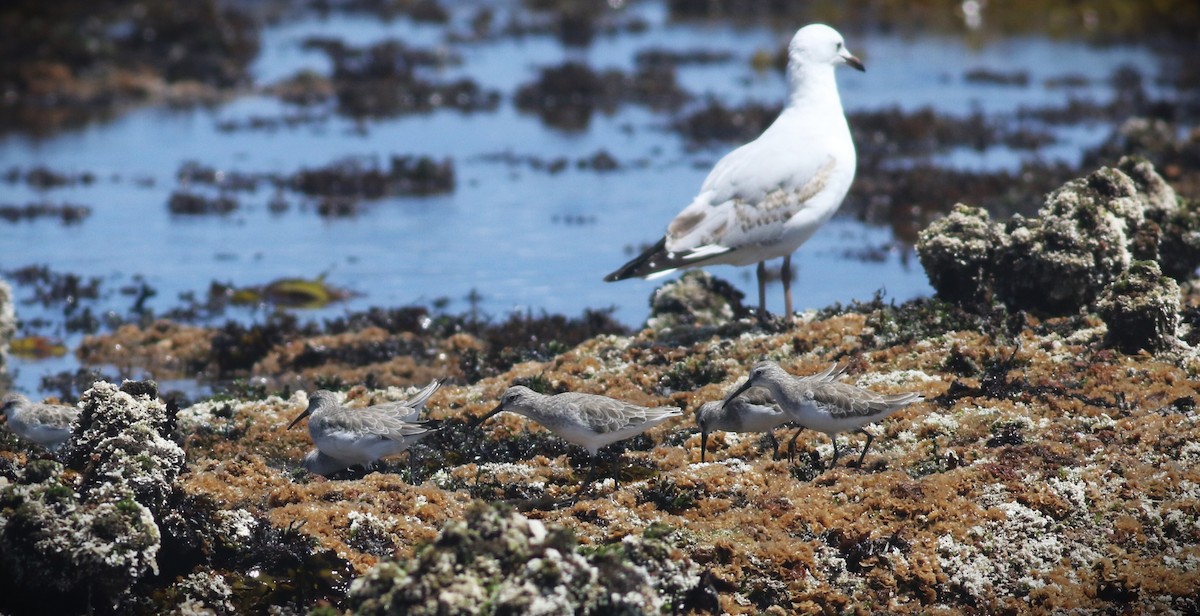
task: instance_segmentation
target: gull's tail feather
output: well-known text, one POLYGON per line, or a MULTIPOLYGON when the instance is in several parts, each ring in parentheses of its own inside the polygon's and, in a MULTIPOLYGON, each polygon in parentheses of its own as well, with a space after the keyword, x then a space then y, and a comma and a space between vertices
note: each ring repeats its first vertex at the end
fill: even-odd
POLYGON ((701 265, 708 259, 730 251, 723 247, 707 247, 682 253, 669 252, 665 247, 666 237, 664 236, 655 244, 604 278, 607 283, 636 277, 653 278, 669 274, 677 269, 701 265))

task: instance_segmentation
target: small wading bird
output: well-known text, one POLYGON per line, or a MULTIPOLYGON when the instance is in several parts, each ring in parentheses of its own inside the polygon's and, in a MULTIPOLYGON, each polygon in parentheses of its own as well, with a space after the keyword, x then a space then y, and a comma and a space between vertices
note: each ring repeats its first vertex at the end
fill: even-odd
POLYGON ((782 279, 787 317, 793 313, 791 286, 791 254, 837 211, 853 180, 856 167, 856 154, 838 93, 834 70, 841 63, 865 72, 862 62, 847 50, 840 34, 826 25, 812 24, 799 29, 788 46, 789 97, 781 114, 758 138, 723 157, 706 177, 693 201, 671 221, 663 238, 649 249, 604 278, 609 282, 635 277, 654 278, 684 268, 721 264, 741 266, 757 263, 760 319, 765 318, 766 260, 783 257, 782 279))
POLYGON ((22 394, 10 393, 4 396, 0 404, 9 429, 20 437, 35 442, 53 453, 69 439, 80 410, 73 406, 39 403, 33 403, 22 394))
POLYGON ((416 420, 429 397, 440 387, 440 382, 435 380, 405 402, 393 402, 356 409, 341 406, 335 393, 325 390, 319 390, 310 396, 307 408, 288 425, 289 430, 307 416, 310 436, 316 447, 305 456, 302 463, 307 470, 316 474, 327 475, 354 465, 360 465, 369 470, 378 459, 403 453, 432 430, 416 420))
MULTIPOLYGON (((705 402, 697 412, 696 419, 701 430, 702 444, 702 463, 706 456, 708 434, 715 430, 744 433, 749 432, 767 432, 773 444, 773 459, 778 459, 779 444, 773 432, 775 428, 793 420, 778 404, 768 390, 761 387, 752 387, 736 395, 727 396, 726 400, 705 402)), ((808 377, 824 381, 838 380, 844 373, 844 367, 839 369, 836 362, 823 372, 808 377)), ((788 453, 789 462, 793 461, 795 444, 804 427, 800 425, 789 442, 788 453)))
POLYGON ((752 387, 757 386, 767 389, 786 414, 796 423, 810 429, 828 434, 833 443, 834 455, 829 467, 835 466, 840 455, 836 438, 837 433, 856 430, 866 435, 867 439, 857 465, 861 467, 873 438, 871 434, 861 429, 864 425, 882 420, 894 412, 923 399, 921 395, 913 392, 893 395, 885 395, 827 378, 829 370, 814 376, 800 377, 789 374, 773 361, 762 361, 753 368, 748 378, 725 402, 726 406, 733 397, 752 387))
MULTIPOLYGON (((598 451, 609 444, 633 437, 673 417, 682 416, 681 410, 674 407, 648 408, 600 395, 572 392, 544 395, 523 386, 514 386, 507 389, 496 407, 475 421, 471 427, 477 426, 498 413, 506 411, 519 414, 535 421, 570 443, 583 447, 590 453, 591 467, 580 491, 590 485, 596 469, 596 459, 598 451)), ((616 473, 618 460, 614 462, 614 476, 616 473)))

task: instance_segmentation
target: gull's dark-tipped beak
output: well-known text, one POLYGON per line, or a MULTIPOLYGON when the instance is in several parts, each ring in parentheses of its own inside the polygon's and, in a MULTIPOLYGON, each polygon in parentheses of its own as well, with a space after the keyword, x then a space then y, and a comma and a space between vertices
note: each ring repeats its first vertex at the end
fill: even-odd
POLYGON ((293 427, 303 419, 311 414, 311 407, 307 409, 301 414, 294 419, 292 421, 286 428, 288 430, 292 429, 293 427))
POLYGON ((866 72, 865 66, 860 59, 852 55, 844 56, 846 64, 857 70, 861 72, 866 72))
POLYGON ((504 410, 504 406, 502 402, 493 409, 470 424, 470 428, 474 429, 495 415, 504 410))
POLYGON ((708 436, 708 431, 701 431, 702 441, 702 450, 701 461, 702 463, 706 461, 707 440, 708 436))

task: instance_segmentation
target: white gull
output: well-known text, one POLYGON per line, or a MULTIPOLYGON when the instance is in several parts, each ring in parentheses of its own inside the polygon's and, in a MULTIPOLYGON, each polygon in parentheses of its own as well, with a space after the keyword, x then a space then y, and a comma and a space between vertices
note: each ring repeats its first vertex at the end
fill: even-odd
POLYGON ((840 100, 833 69, 843 63, 864 72, 864 65, 847 50, 842 37, 836 30, 820 23, 801 27, 788 46, 789 96, 782 113, 760 137, 723 157, 710 172, 693 201, 671 221, 662 240, 605 278, 609 282, 635 277, 654 278, 684 268, 718 264, 746 265, 758 263, 759 317, 765 317, 765 260, 782 257, 786 315, 792 315, 791 280, 791 254, 837 211, 855 176, 856 154, 840 100))

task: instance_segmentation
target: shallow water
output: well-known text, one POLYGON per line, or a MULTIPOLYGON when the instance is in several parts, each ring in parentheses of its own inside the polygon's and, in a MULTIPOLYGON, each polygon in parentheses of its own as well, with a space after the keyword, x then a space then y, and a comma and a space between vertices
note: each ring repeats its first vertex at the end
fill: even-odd
MULTIPOLYGON (((438 77, 468 76, 503 95, 497 112, 469 114, 449 111, 358 123, 336 116, 290 128, 221 132, 220 123, 295 113, 298 109, 261 95, 248 95, 212 109, 171 110, 152 107, 48 138, 0 137, 0 169, 45 166, 60 172, 94 172, 96 183, 41 191, 22 185, 0 184, 0 203, 81 202, 94 210, 81 224, 66 226, 52 220, 0 224, 0 271, 43 263, 55 271, 102 277, 107 294, 99 305, 125 314, 134 300, 115 291, 140 276, 159 293, 146 304, 159 312, 175 305, 183 291, 203 296, 212 280, 243 286, 328 272, 328 282, 357 293, 351 300, 303 313, 317 319, 374 306, 429 304, 448 297, 450 311, 466 311, 468 294, 478 291, 483 312, 499 317, 515 309, 578 315, 584 308, 615 307, 616 318, 632 326, 644 322, 650 293, 661 281, 602 282, 601 277, 631 257, 634 247, 657 240, 670 218, 688 202, 713 162, 730 146, 698 149, 667 128, 673 116, 626 104, 610 115, 596 113, 584 131, 562 132, 516 110, 511 98, 518 86, 536 79, 538 68, 571 59, 630 71, 636 51, 647 49, 729 51, 731 62, 679 67, 679 83, 701 103, 710 97, 732 106, 751 101, 775 104, 785 93, 782 74, 754 72, 748 59, 757 51, 776 51, 794 29, 672 22, 658 3, 632 6, 649 24, 647 31, 599 37, 588 49, 567 49, 547 35, 452 45, 464 63, 444 69, 438 77), (273 189, 235 194, 242 208, 228 216, 175 216, 166 207, 179 168, 186 160, 233 171, 290 173, 350 156, 387 158, 395 153, 453 158, 458 188, 448 195, 380 199, 349 218, 321 218, 310 198, 285 193, 290 209, 279 214, 267 210, 273 189), (607 150, 623 167, 609 173, 574 168, 553 174, 488 158, 499 153, 575 160, 607 150)), ((847 46, 866 61, 869 72, 842 71, 838 77, 847 110, 934 107, 938 112, 1009 117, 1020 107, 1057 106, 1075 98, 1104 102, 1114 95, 1107 78, 1122 64, 1148 71, 1156 64, 1150 50, 1136 46, 1096 48, 1079 43, 1027 37, 982 41, 961 37, 847 33, 847 46), (963 73, 976 69, 1029 74, 1028 87, 967 83, 963 73), (1048 89, 1045 80, 1066 75, 1084 77, 1085 86, 1048 89)), ((890 230, 840 216, 797 252, 796 306, 801 310, 869 298, 877 291, 898 302, 931 292, 914 254, 890 230)), ((265 30, 261 56, 251 69, 260 86, 307 68, 328 73, 326 56, 299 46, 308 35, 333 36, 356 46, 396 37, 413 46, 443 46, 444 27, 337 14, 289 21, 265 30)), ((1033 152, 997 148, 939 153, 936 162, 966 169, 1010 169, 1031 158, 1077 161, 1080 150, 1107 136, 1108 126, 1056 128, 1060 142, 1033 152)), ((14 360, 18 389, 35 392, 40 377, 74 366, 70 357, 47 361, 14 360)), ((730 280, 756 301, 751 268, 716 267, 711 273, 730 280)), ((43 314, 34 305, 18 304, 18 314, 25 320, 43 314)), ((778 285, 768 295, 768 308, 782 308, 778 285)), ((250 320, 262 315, 246 308, 227 315, 250 320)), ((45 332, 73 342, 78 339, 53 326, 45 332)))

